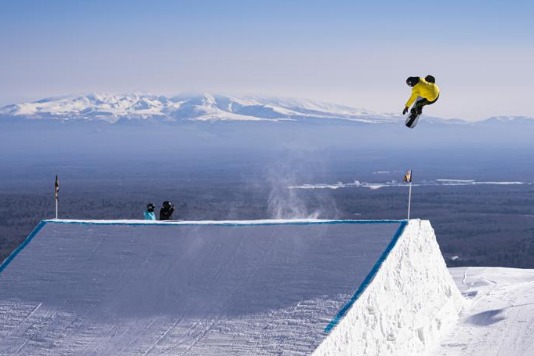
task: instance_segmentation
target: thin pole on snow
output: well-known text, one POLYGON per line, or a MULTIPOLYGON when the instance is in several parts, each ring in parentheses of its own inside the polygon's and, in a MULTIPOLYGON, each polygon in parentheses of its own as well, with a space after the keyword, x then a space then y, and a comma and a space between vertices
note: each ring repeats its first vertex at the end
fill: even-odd
POLYGON ((405 175, 403 179, 403 181, 409 183, 409 188, 408 207, 408 214, 407 218, 409 221, 410 217, 411 207, 411 203, 412 183, 413 178, 412 171, 412 170, 408 170, 405 175))
POLYGON ((59 199, 59 180, 57 174, 56 176, 54 189, 55 203, 55 218, 57 221, 58 217, 58 213, 59 199))
POLYGON ((409 185, 409 189, 408 206, 408 213, 407 217, 408 221, 410 219, 411 203, 412 184, 410 181, 409 185))

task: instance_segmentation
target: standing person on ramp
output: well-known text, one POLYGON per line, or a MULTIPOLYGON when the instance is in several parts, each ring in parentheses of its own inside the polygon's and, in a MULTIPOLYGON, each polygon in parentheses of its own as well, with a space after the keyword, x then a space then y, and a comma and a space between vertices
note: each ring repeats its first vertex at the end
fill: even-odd
POLYGON ((145 209, 144 216, 145 220, 156 220, 155 212, 155 208, 154 204, 150 203, 148 205, 147 203, 146 211, 145 209))
POLYGON ((417 77, 411 77, 407 78, 406 82, 408 86, 412 87, 412 94, 406 103, 403 112, 403 116, 407 113, 411 105, 414 104, 410 111, 410 113, 405 123, 407 127, 412 128, 416 126, 419 117, 422 113, 423 106, 433 104, 438 100, 440 91, 439 87, 435 83, 435 78, 428 74, 425 78, 417 77))
POLYGON ((165 201, 163 202, 163 206, 160 210, 160 220, 172 220, 172 216, 175 209, 173 204, 172 203, 168 201, 165 201))

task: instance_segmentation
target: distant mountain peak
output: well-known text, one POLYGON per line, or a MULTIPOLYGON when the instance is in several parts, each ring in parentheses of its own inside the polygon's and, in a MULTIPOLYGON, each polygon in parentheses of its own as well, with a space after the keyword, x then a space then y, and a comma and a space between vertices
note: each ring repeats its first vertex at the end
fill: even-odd
POLYGON ((301 99, 278 98, 239 97, 211 93, 195 94, 184 94, 170 97, 148 94, 129 94, 121 95, 101 93, 93 93, 85 95, 76 95, 46 98, 34 102, 11 105, 0 108, 0 116, 34 120, 84 121, 103 121, 115 123, 121 120, 201 121, 293 121, 309 119, 334 120, 346 120, 369 123, 392 122, 396 115, 375 113, 340 105, 301 99))

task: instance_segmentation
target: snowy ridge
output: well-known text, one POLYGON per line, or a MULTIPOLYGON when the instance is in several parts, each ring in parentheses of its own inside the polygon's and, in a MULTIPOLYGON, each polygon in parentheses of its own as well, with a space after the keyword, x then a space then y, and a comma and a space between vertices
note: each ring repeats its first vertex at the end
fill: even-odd
MULTIPOLYGON (((288 186, 288 189, 331 189, 333 190, 347 188, 364 188, 374 190, 385 188, 406 188, 406 183, 402 181, 398 181, 394 180, 385 182, 363 182, 356 180, 353 182, 347 183, 339 182, 330 184, 326 183, 312 184, 308 183, 299 185, 288 186)), ((532 182, 508 181, 478 181, 474 179, 438 179, 434 180, 423 180, 417 183, 414 183, 413 186, 465 186, 488 185, 532 185, 532 182)))
POLYGON ((491 117, 483 121, 487 124, 498 123, 520 123, 527 122, 531 123, 533 121, 533 117, 521 116, 494 116, 496 117, 491 117))
POLYGON ((239 97, 221 95, 206 94, 198 95, 184 95, 169 97, 144 94, 115 95, 109 94, 91 94, 79 96, 69 96, 43 99, 35 102, 11 105, 0 108, 0 116, 19 118, 62 121, 73 120, 105 121, 111 123, 115 123, 121 120, 161 120, 175 122, 187 120, 202 121, 270 121, 312 119, 338 119, 370 123, 380 123, 392 121, 396 115, 388 114, 380 114, 339 105, 303 100, 279 98, 239 97))

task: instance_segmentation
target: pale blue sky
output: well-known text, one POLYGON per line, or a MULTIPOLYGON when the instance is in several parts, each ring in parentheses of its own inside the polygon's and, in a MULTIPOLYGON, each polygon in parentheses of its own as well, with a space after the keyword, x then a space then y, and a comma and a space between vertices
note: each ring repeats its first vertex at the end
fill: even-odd
POLYGON ((428 110, 428 114, 448 118, 481 119, 498 115, 524 115, 534 117, 534 2, 530 0, 484 1, 455 0, 439 2, 420 1, 208 0, 106 0, 0 0, 0 105, 36 100, 50 96, 96 92, 119 93, 142 92, 169 95, 185 92, 212 92, 243 95, 283 96, 312 99, 344 104, 380 112, 401 112, 410 90, 404 83, 406 76, 434 74, 442 90, 441 100, 428 110))

